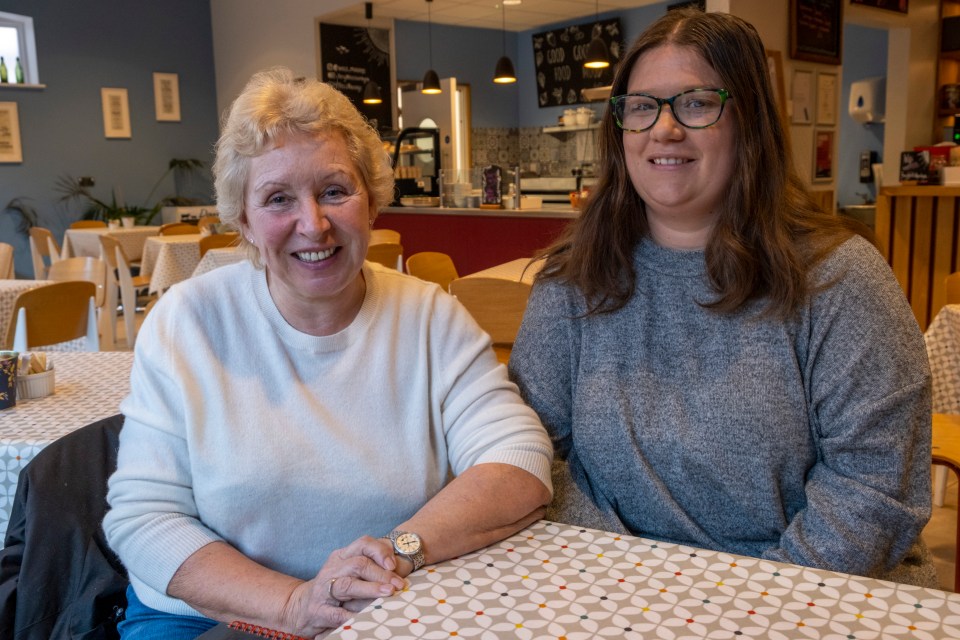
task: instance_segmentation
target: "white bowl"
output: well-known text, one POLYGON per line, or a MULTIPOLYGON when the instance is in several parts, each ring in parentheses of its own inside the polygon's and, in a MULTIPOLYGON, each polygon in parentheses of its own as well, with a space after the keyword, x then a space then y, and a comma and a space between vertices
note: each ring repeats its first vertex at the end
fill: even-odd
POLYGON ((36 374, 17 376, 17 395, 18 399, 29 399, 45 397, 54 393, 55 387, 55 369, 51 368, 44 372, 36 374))

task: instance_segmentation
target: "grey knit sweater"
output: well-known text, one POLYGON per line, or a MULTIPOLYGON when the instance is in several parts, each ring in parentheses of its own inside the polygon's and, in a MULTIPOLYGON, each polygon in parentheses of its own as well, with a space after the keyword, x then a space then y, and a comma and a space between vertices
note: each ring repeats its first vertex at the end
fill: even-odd
POLYGON ((615 313, 583 318, 584 302, 574 288, 551 281, 535 285, 510 361, 511 375, 550 433, 556 449, 553 519, 734 553, 935 587, 936 575, 918 535, 930 516, 930 376, 921 332, 889 267, 869 243, 856 236, 843 244, 815 270, 814 282, 833 284, 815 293, 791 322, 760 318, 756 304, 733 314, 718 314, 697 304, 712 299, 702 251, 672 251, 644 239, 635 251, 636 293, 626 306, 615 313))

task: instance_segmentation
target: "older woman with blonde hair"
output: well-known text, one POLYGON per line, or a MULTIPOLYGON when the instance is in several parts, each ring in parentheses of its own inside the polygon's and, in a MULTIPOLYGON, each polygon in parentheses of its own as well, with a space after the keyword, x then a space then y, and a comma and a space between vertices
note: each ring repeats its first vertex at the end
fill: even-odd
POLYGON ((120 407, 125 416, 117 470, 110 480, 105 532, 130 574, 129 603, 120 636, 131 639, 192 639, 216 623, 237 620, 309 638, 340 624, 372 598, 392 594, 413 570, 500 540, 541 516, 550 497, 550 442, 535 414, 524 405, 482 332, 463 307, 436 286, 363 261, 376 211, 393 198, 392 170, 376 134, 343 94, 318 81, 295 79, 287 69, 257 73, 234 103, 224 124, 214 167, 221 219, 239 229, 251 259, 172 286, 146 321, 137 344, 130 395, 120 407))
POLYGON ((677 10, 668 12, 637 39, 618 66, 600 132, 600 177, 583 213, 568 235, 547 252, 511 356, 510 372, 552 436, 557 454, 555 503, 548 517, 673 542, 843 572, 935 586, 936 575, 919 535, 930 514, 930 377, 921 333, 899 286, 880 254, 842 219, 819 210, 794 171, 770 83, 763 43, 753 26, 732 14, 677 10))

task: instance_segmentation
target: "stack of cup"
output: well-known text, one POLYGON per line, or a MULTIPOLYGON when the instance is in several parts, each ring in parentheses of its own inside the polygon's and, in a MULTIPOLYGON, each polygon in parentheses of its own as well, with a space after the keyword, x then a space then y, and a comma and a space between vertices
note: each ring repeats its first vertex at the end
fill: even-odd
POLYGON ((19 353, 12 351, 0 351, 0 410, 10 408, 15 406, 17 397, 16 391, 17 389, 16 384, 18 369, 19 353))

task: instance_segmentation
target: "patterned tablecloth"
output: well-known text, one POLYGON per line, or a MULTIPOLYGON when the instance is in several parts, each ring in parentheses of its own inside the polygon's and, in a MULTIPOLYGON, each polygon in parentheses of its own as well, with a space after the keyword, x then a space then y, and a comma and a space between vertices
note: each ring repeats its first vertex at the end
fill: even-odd
POLYGON ((22 292, 40 286, 53 283, 48 280, 15 280, 0 280, 0 346, 5 339, 8 326, 12 319, 13 309, 16 298, 22 292))
POLYGON ((157 235, 159 231, 159 226, 138 226, 131 228, 112 229, 106 228, 94 228, 66 229, 62 253, 64 257, 81 256, 100 257, 100 247, 99 236, 108 234, 117 239, 127 257, 133 261, 141 260, 146 239, 157 235))
POLYGON ((192 275, 197 276, 213 270, 219 267, 239 262, 245 259, 246 253, 237 247, 226 247, 222 248, 216 248, 208 250, 195 269, 192 275))
POLYGON ((932 375, 933 389, 933 413, 960 414, 960 305, 946 305, 937 314, 925 333, 925 341, 932 375))
POLYGON ((960 595, 854 576, 541 521, 502 542, 460 558, 424 568, 409 576, 410 588, 391 597, 378 599, 328 637, 345 639, 470 638, 483 640, 620 638, 665 640, 723 638, 866 640, 884 638, 940 640, 960 637, 960 595))
POLYGON ((538 261, 530 264, 530 258, 521 258, 470 274, 464 277, 477 277, 498 278, 516 281, 526 282, 532 284, 535 276, 543 265, 543 261, 538 261))
POLYGON ((55 392, 47 397, 25 400, 18 399, 16 406, 0 412, 0 507, 0 531, 5 533, 20 471, 45 446, 76 429, 119 412, 119 403, 129 392, 129 380, 134 353, 128 352, 113 352, 49 353, 55 369, 55 392))
POLYGON ((144 249, 140 273, 151 277, 149 292, 154 293, 161 293, 174 284, 191 277, 200 261, 199 243, 202 236, 198 233, 185 235, 153 236, 147 239, 144 249))

